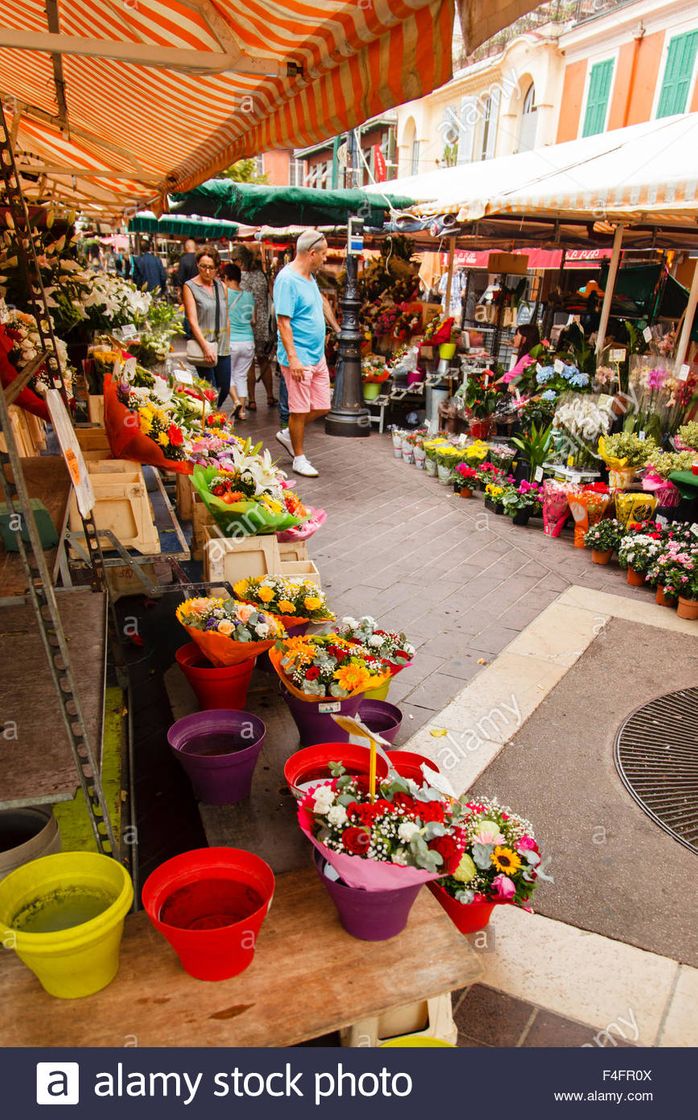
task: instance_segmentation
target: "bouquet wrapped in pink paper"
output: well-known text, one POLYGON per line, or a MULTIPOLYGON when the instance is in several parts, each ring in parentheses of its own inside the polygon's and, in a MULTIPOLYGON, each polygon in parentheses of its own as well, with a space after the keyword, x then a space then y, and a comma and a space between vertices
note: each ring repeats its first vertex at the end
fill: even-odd
POLYGON ((465 833, 462 826, 465 811, 461 803, 446 796, 434 787, 392 774, 376 783, 376 797, 372 800, 369 793, 369 780, 365 776, 347 774, 340 763, 331 763, 332 781, 320 783, 308 790, 298 806, 298 821, 303 832, 348 886, 369 890, 391 890, 425 883, 451 873, 458 867, 465 847, 465 833))
POLYGON ((569 508, 575 521, 574 538, 574 547, 585 548, 585 534, 591 526, 598 523, 603 516, 610 501, 610 493, 608 487, 601 483, 595 483, 575 493, 570 495, 568 499, 569 508))
POLYGON ((575 485, 546 478, 542 490, 542 509, 545 535, 556 537, 560 534, 569 513, 569 495, 578 491, 579 487, 575 485))
POLYGON ((681 497, 679 489, 668 479, 661 476, 652 469, 648 469, 642 480, 643 490, 652 494, 657 500, 658 505, 673 508, 679 505, 681 497))
POLYGON ((310 539, 322 526, 325 522, 327 518, 327 512, 323 509, 318 508, 307 505, 305 508, 309 518, 302 524, 277 533, 277 540, 283 542, 304 541, 310 539))

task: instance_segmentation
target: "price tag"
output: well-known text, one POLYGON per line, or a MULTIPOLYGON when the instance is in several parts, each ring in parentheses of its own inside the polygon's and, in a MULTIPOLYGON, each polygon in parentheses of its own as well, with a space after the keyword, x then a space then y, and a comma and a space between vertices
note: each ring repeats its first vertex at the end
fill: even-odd
POLYGON ((571 476, 571 482, 574 484, 580 484, 582 480, 581 474, 577 473, 573 473, 571 476))
POLYGON ((189 385, 194 385, 194 375, 189 371, 180 369, 175 371, 173 375, 176 380, 182 384, 189 385))
POLYGON ((557 358, 554 362, 554 368, 555 372, 559 374, 563 372, 564 368, 564 364, 561 359, 557 358))
POLYGON ((487 388, 489 384, 489 374, 484 375, 484 387, 487 388))
POLYGON ((134 324, 126 324, 120 328, 121 339, 126 340, 137 337, 138 333, 137 329, 134 324))
POLYGON ((615 349, 610 351, 610 356, 609 354, 610 361, 617 362, 625 361, 624 360, 627 352, 623 349, 615 349))
POLYGON ((679 380, 684 382, 688 380, 690 373, 690 364, 683 364, 680 369, 678 376, 679 380))
POLYGON ((542 465, 535 468, 534 477, 534 481, 538 482, 542 481, 544 473, 542 465))
POLYGON ((651 342, 653 337, 651 328, 648 325, 643 332, 643 337, 646 342, 651 342))
POLYGON ((135 357, 132 357, 127 359, 124 364, 123 373, 124 377, 128 379, 136 375, 136 371, 137 361, 135 357))
POLYGON ((114 364, 113 371, 113 381, 119 381, 122 375, 123 363, 121 359, 117 359, 114 364))
POLYGON ((517 403, 521 401, 521 396, 520 392, 518 388, 514 387, 514 393, 517 403))
POLYGON ((329 714, 336 713, 341 711, 341 702, 328 702, 318 704, 318 710, 320 714, 329 714))
POLYGON ((694 536, 698 537, 698 525, 694 524, 691 527, 691 531, 694 536))
POLYGON ((644 430, 638 433, 638 437, 639 439, 644 441, 646 437, 645 434, 644 430))

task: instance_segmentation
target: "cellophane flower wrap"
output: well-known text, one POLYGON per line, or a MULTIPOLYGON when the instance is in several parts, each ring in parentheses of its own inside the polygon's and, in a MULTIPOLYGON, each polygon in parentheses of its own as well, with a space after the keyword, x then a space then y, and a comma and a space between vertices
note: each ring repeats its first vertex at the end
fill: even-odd
POLYGON ((446 797, 426 781, 422 785, 392 773, 376 783, 376 799, 370 800, 368 778, 348 775, 340 762, 330 764, 333 780, 319 783, 306 792, 297 809, 300 828, 348 886, 370 890, 389 890, 428 882, 457 869, 465 849, 466 834, 462 826, 464 809, 460 802, 446 797))
POLYGON ((508 902, 526 909, 540 879, 546 877, 540 871, 541 853, 530 823, 516 814, 507 806, 500 805, 496 799, 480 798, 465 803, 461 826, 465 834, 465 844, 458 867, 446 877, 441 879, 438 885, 454 898, 465 905, 480 902, 508 902))
POLYGON ((259 610, 252 605, 239 602, 233 599, 213 598, 195 598, 186 600, 177 608, 176 616, 189 635, 212 665, 220 667, 233 665, 257 656, 271 648, 275 641, 285 635, 285 631, 276 618, 259 610))
POLYGON ((542 510, 545 536, 557 537, 561 532, 569 512, 569 497, 579 489, 576 485, 557 481, 552 479, 545 479, 542 490, 542 510))
POLYGON ((247 536, 280 532, 301 525, 309 514, 296 494, 282 485, 283 477, 274 465, 268 450, 260 451, 261 444, 254 447, 247 441, 231 449, 228 469, 223 470, 215 467, 195 467, 192 481, 215 522, 226 536, 247 536))
POLYGON ((371 654, 387 663, 393 676, 409 665, 413 659, 416 651, 404 633, 384 630, 372 616, 363 616, 358 620, 350 616, 345 616, 337 628, 337 633, 347 641, 359 644, 371 654))
POLYGON ((634 492, 626 493, 616 492, 614 496, 616 517, 625 528, 631 522, 643 521, 652 517, 657 506, 657 498, 647 493, 634 492))
POLYGON ((609 504, 611 497, 609 490, 604 484, 595 484, 584 488, 569 496, 568 501, 569 508, 575 521, 574 536, 575 547, 583 548, 585 543, 585 535, 589 527, 601 520, 609 504))
POLYGON ((237 581, 233 586, 233 593, 238 600, 252 604, 267 613, 275 616, 286 627, 307 622, 317 623, 333 621, 335 617, 328 606, 325 594, 317 584, 301 576, 293 577, 270 576, 263 577, 251 577, 237 581))
POLYGON ((371 654, 363 647, 345 640, 335 633, 310 636, 292 637, 277 642, 276 647, 269 651, 269 657, 283 684, 294 697, 307 702, 347 699, 381 687, 391 679, 391 667, 381 659, 371 654))
POLYGON ((309 518, 300 525, 276 533, 277 539, 281 542, 296 542, 305 541, 309 539, 320 529, 327 519, 327 512, 323 509, 315 507, 306 504, 305 509, 309 518))

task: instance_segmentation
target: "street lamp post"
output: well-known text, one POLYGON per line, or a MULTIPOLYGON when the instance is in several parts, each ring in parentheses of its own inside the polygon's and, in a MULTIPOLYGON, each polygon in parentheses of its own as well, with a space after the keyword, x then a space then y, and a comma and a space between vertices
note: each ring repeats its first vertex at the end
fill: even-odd
POLYGON ((332 409, 325 419, 325 430, 328 435, 352 437, 368 437, 371 431, 370 413, 363 401, 361 377, 361 334, 359 316, 361 302, 358 295, 357 276, 357 260, 362 246, 361 231, 364 223, 359 219, 349 218, 346 266, 346 284, 340 305, 342 312, 342 323, 339 338, 339 349, 332 409))

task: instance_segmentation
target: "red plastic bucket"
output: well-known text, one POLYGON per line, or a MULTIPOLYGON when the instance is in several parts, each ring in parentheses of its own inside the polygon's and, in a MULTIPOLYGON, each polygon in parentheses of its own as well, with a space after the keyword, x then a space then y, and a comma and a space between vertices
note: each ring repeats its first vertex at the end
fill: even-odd
MULTIPOLYGON (((369 748, 340 741, 339 743, 322 743, 297 751, 286 762, 284 768, 284 776, 291 792, 298 798, 302 797, 309 785, 327 780, 331 777, 329 762, 341 762, 349 774, 368 776, 370 765, 370 753, 369 748)), ((387 763, 378 755, 377 760, 377 776, 379 780, 387 776, 387 763)))
POLYGON ((258 934, 272 900, 275 882, 273 872, 267 863, 254 854, 234 848, 212 847, 183 853, 165 862, 147 878, 142 891, 142 903, 153 925, 166 939, 176 952, 185 971, 197 979, 211 981, 228 979, 244 971, 252 963, 258 934))
POLYGON ((191 642, 180 647, 176 652, 176 660, 190 684, 202 709, 242 709, 246 708, 247 694, 256 659, 252 657, 234 665, 214 668, 195 643, 191 642))
POLYGON ((213 805, 235 804, 249 796, 255 767, 264 744, 266 727, 260 718, 246 711, 214 709, 191 714, 175 722, 168 731, 168 742, 191 782, 195 796, 199 801, 213 805))
POLYGON ((403 777, 414 780, 418 783, 423 783, 424 779, 421 767, 425 764, 434 771, 439 772, 438 766, 431 760, 417 753, 392 750, 389 755, 391 764, 398 773, 403 777))
POLYGON ((439 886, 438 881, 432 881, 427 884, 432 893, 458 930, 464 934, 473 933, 483 929, 488 925, 493 909, 498 903, 494 901, 484 901, 465 904, 458 901, 439 886))

